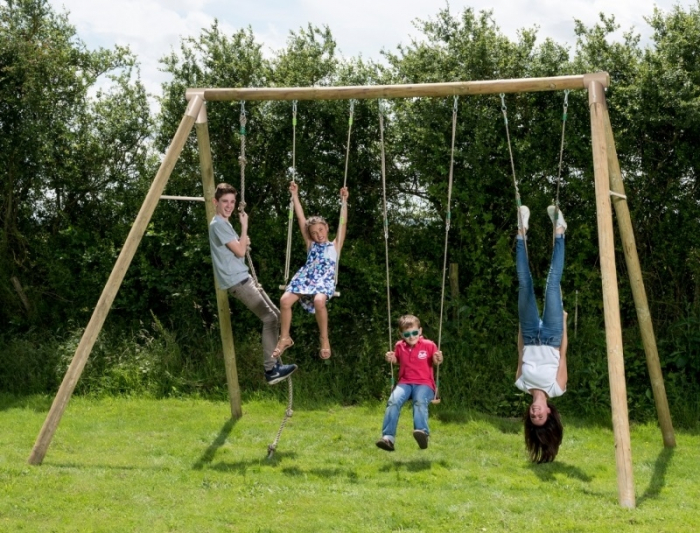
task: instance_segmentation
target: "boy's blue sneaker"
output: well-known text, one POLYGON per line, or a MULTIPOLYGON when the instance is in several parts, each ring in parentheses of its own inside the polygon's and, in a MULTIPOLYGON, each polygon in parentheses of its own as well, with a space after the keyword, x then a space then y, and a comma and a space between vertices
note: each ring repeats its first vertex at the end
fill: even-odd
POLYGON ((283 365, 278 360, 275 366, 271 370, 265 371, 265 378, 268 385, 273 385, 278 383, 284 380, 292 374, 298 367, 294 364, 288 365, 283 365))

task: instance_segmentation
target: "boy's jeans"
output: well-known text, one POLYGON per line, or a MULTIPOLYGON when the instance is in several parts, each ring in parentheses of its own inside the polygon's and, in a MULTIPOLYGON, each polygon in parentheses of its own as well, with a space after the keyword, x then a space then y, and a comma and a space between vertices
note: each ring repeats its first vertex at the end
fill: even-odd
POLYGON ((563 306, 560 285, 564 266, 565 248, 565 239, 563 234, 556 236, 545 294, 545 300, 542 318, 540 321, 524 240, 516 237, 516 266, 519 284, 519 292, 518 307, 520 326, 523 337, 524 345, 545 345, 557 348, 561 345, 563 330, 563 306))
POLYGON ((253 279, 249 277, 248 279, 228 289, 229 293, 241 302, 263 322, 262 336, 263 356, 263 361, 266 372, 274 367, 276 360, 272 357, 272 353, 276 345, 279 334, 279 320, 280 312, 276 305, 272 302, 267 294, 262 289, 258 290, 255 285, 253 279))
POLYGON ((388 401, 383 423, 382 436, 386 436, 395 437, 399 417, 401 408, 410 397, 413 401, 413 421, 414 429, 424 430, 429 435, 428 419, 428 405, 434 397, 434 392, 431 387, 424 385, 397 384, 388 401))

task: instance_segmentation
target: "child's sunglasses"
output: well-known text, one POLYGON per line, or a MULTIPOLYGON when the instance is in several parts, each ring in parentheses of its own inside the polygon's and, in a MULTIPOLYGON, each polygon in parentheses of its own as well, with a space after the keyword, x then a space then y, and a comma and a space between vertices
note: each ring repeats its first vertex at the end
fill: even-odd
POLYGON ((402 332, 402 335, 403 337, 409 339, 407 338, 418 336, 420 332, 418 331, 420 330, 413 330, 411 331, 406 331, 402 332))

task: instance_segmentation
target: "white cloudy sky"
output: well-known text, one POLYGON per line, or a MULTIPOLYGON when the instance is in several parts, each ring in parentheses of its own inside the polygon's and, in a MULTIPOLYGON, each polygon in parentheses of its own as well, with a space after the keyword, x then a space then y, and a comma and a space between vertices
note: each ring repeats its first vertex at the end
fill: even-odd
MULTIPOLYGON (((173 48, 177 49, 180 38, 184 36, 196 36, 216 18, 225 32, 251 26, 258 40, 270 51, 282 48, 290 31, 310 23, 329 26, 343 55, 349 57, 358 55, 379 60, 382 48, 392 50, 400 43, 406 43, 417 34, 412 23, 416 18, 427 19, 433 17, 447 2, 423 0, 170 0, 49 0, 56 10, 68 10, 70 20, 89 47, 121 45, 129 45, 139 58, 142 78, 149 92, 160 95, 160 83, 168 78, 158 70, 158 60, 173 48)), ((644 38, 651 32, 644 18, 653 14, 654 5, 666 12, 677 4, 685 8, 696 5, 696 0, 616 0, 612 2, 599 0, 451 0, 449 6, 453 13, 461 13, 466 6, 478 11, 492 8, 495 20, 505 34, 514 37, 519 28, 538 26, 540 35, 554 38, 557 42, 574 44, 574 17, 591 26, 597 21, 599 12, 614 16, 624 31, 634 27, 644 38)))

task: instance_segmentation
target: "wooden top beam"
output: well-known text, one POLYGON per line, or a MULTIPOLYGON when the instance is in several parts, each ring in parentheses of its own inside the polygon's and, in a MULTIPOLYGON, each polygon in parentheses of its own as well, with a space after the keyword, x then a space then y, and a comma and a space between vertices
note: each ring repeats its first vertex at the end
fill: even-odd
POLYGON ((509 93, 516 93, 586 89, 591 81, 598 81, 604 88, 609 86, 610 78, 607 72, 589 74, 539 78, 415 84, 366 86, 313 87, 277 88, 191 88, 186 91, 187 101, 195 95, 200 95, 207 101, 252 101, 275 100, 332 100, 427 97, 439 97, 509 93))

